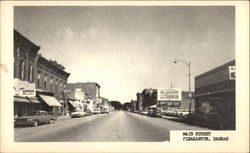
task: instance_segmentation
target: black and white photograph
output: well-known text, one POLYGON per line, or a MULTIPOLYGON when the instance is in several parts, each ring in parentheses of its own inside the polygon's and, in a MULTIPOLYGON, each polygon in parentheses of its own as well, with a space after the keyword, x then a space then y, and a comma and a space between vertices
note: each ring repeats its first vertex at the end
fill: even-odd
POLYGON ((11 123, 13 130, 13 143, 45 142, 49 143, 62 142, 144 142, 172 143, 178 138, 173 136, 173 132, 181 132, 181 142, 209 142, 228 143, 235 137, 229 135, 243 129, 237 125, 239 111, 237 97, 238 69, 243 70, 237 64, 239 59, 236 52, 236 38, 237 34, 236 19, 236 6, 230 5, 116 5, 13 5, 12 50, 10 59, 13 84, 11 105, 12 110, 11 123), (225 135, 215 136, 216 132, 223 132, 225 135))

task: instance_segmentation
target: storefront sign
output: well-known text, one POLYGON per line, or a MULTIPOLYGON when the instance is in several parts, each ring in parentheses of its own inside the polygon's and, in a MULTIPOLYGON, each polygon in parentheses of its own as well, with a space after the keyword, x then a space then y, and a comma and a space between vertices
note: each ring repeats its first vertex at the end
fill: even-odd
POLYGON ((35 92, 36 94, 35 90, 28 90, 24 89, 23 91, 22 89, 22 96, 31 97, 35 97, 35 92))
POLYGON ((229 80, 235 80, 235 76, 236 68, 235 66, 230 66, 228 67, 229 69, 229 80))
POLYGON ((18 79, 14 79, 14 83, 15 95, 21 96, 34 97, 35 97, 36 93, 35 87, 35 83, 31 83, 26 81, 23 81, 18 79))
POLYGON ((157 100, 160 101, 181 101, 182 99, 182 97, 181 90, 177 89, 157 89, 157 100))

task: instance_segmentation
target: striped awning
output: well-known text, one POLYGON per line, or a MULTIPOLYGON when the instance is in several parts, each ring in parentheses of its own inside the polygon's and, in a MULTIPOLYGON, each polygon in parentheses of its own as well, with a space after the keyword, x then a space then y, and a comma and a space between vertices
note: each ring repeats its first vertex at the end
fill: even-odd
POLYGON ((44 102, 48 104, 48 106, 55 106, 62 107, 62 105, 58 102, 60 101, 58 101, 53 97, 51 96, 39 95, 42 99, 44 102))

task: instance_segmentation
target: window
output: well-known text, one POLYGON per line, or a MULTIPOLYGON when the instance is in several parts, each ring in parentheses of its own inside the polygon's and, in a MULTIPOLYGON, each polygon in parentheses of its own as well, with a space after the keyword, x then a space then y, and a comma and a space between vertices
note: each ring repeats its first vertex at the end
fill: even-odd
POLYGON ((57 92, 57 82, 58 80, 56 78, 55 87, 55 92, 57 92))
POLYGON ((40 83, 41 71, 36 72, 38 73, 37 76, 37 86, 40 87, 40 83))
POLYGON ((19 75, 20 79, 24 79, 24 71, 25 65, 23 64, 25 64, 23 59, 22 58, 20 62, 19 75))
POLYGON ((44 89, 48 88, 47 87, 47 74, 45 74, 44 81, 44 89))
POLYGON ((50 84, 50 90, 53 91, 53 77, 51 77, 50 84))
POLYGON ((29 78, 29 81, 32 82, 33 80, 33 67, 32 63, 30 63, 28 68, 28 72, 29 76, 28 74, 29 78))
POLYGON ((62 88, 62 82, 60 80, 59 89, 60 91, 62 88))

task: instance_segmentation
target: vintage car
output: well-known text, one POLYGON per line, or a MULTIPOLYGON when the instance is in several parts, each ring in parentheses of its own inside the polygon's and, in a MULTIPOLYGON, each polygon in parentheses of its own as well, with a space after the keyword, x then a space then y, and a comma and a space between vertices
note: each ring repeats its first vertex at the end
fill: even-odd
POLYGON ((84 117, 86 113, 82 111, 74 111, 76 112, 72 112, 71 115, 72 118, 79 117, 84 117))
POLYGON ((39 125, 40 124, 48 123, 51 124, 55 122, 57 118, 57 117, 53 115, 49 115, 47 111, 31 111, 27 113, 27 115, 15 118, 14 121, 14 126, 24 126, 26 125, 31 126, 35 126, 35 127, 39 125))
POLYGON ((99 110, 95 110, 94 109, 93 114, 100 114, 102 112, 99 110))
POLYGON ((102 108, 101 112, 102 114, 106 113, 110 113, 109 112, 108 108, 104 107, 105 108, 102 108))
POLYGON ((189 114, 189 110, 188 109, 184 109, 180 112, 179 117, 187 119, 185 118, 187 118, 189 114))
POLYGON ((151 117, 162 117, 162 113, 160 109, 155 107, 156 108, 149 108, 148 113, 147 115, 151 117))

